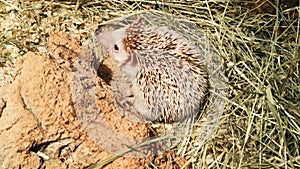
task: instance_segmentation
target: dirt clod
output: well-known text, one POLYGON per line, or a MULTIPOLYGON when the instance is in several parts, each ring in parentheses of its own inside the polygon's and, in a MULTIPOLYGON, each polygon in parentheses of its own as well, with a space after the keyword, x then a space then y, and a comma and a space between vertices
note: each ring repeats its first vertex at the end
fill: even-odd
MULTIPOLYGON (((28 53, 24 57, 16 66, 17 73, 12 83, 5 86, 1 91, 0 108, 0 160, 1 168, 85 168, 112 155, 105 151, 105 147, 101 147, 93 142, 82 128, 74 110, 70 85, 71 78, 69 73, 82 48, 79 41, 64 33, 52 33, 49 42, 48 53, 28 53)), ((133 123, 128 120, 121 117, 112 103, 112 99, 108 84, 100 78, 98 79, 99 99, 98 104, 100 109, 111 126, 119 132, 132 137, 148 137, 151 133, 151 128, 146 124, 133 123)), ((161 168, 177 168, 185 164, 185 160, 179 158, 177 162, 173 161, 179 157, 174 153, 170 152, 156 157, 151 157, 147 160, 142 158, 130 158, 120 157, 104 167, 107 168, 150 168, 149 160, 152 161, 161 168), (161 163, 159 159, 164 159, 161 163)))

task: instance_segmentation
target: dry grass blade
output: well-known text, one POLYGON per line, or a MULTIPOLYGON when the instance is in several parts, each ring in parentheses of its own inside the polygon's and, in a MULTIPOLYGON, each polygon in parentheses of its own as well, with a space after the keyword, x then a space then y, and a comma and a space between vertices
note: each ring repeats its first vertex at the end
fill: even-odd
MULTIPOLYGON (((139 11, 150 9, 174 14, 196 23, 206 34, 223 60, 226 68, 226 74, 229 80, 228 85, 229 94, 226 107, 217 130, 211 138, 204 144, 199 145, 192 137, 186 139, 184 144, 174 148, 195 168, 300 168, 300 57, 299 53, 300 41, 300 12, 299 1, 295 0, 285 2, 262 0, 254 1, 226 1, 208 0, 195 2, 191 1, 134 1, 130 0, 124 1, 107 0, 101 1, 80 1, 69 3, 62 1, 43 1, 29 2, 0 0, 0 44, 1 86, 9 82, 13 72, 13 66, 16 59, 21 57, 29 51, 46 51, 49 32, 54 31, 65 31, 79 38, 85 42, 100 23, 139 11)), ((195 122, 193 130, 194 134, 199 126, 195 122)))

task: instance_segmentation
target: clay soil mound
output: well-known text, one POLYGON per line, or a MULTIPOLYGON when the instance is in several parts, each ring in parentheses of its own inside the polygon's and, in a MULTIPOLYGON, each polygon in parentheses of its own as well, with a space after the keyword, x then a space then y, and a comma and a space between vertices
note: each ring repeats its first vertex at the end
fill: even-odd
MULTIPOLYGON (((105 147, 101 147, 93 142, 82 128, 80 122, 77 118, 72 102, 71 83, 70 69, 75 62, 82 48, 79 41, 64 33, 52 33, 50 39, 48 49, 49 53, 28 53, 19 62, 16 67, 16 74, 12 83, 7 85, 2 89, 0 103, 0 168, 85 168, 90 166, 111 156, 112 154, 105 151, 105 147)), ((112 99, 109 86, 105 81, 98 77, 97 89, 99 98, 99 107, 105 118, 115 131, 120 132, 133 138, 140 137, 150 137, 152 129, 147 124, 133 123, 121 117, 114 105, 112 99)), ((153 164, 161 168, 180 168, 185 164, 185 160, 178 158, 173 151, 156 156, 152 156, 148 158, 130 158, 120 157, 104 166, 104 168, 150 168, 153 164)))

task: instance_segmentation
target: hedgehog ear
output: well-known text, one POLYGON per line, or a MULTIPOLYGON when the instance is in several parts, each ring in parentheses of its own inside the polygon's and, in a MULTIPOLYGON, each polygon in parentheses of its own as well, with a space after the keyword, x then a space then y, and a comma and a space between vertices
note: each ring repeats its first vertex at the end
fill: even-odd
POLYGON ((134 23, 137 24, 142 23, 142 18, 141 17, 137 17, 139 18, 135 20, 134 23))
POLYGON ((140 17, 139 17, 131 23, 130 26, 131 27, 137 28, 142 27, 143 24, 144 26, 143 19, 140 17))

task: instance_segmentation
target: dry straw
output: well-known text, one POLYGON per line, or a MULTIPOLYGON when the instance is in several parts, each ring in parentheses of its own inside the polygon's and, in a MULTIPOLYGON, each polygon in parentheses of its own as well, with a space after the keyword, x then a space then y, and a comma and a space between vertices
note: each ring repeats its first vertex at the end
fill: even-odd
MULTIPOLYGON (((12 67, 15 60, 29 51, 41 51, 45 50, 50 31, 65 31, 80 38, 84 42, 96 28, 99 23, 138 11, 151 9, 165 12, 180 16, 195 23, 206 32, 206 36, 210 39, 216 50, 223 60, 228 80, 229 94, 226 107, 217 130, 206 144, 199 145, 192 139, 188 139, 180 146, 174 148, 181 156, 187 159, 187 164, 197 168, 300 168, 300 81, 299 28, 300 24, 299 15, 299 1, 294 1, 279 3, 279 0, 271 1, 264 0, 250 1, 225 1, 209 0, 193 2, 180 0, 176 1, 118 1, 112 0, 67 2, 63 1, 49 2, 39 1, 31 2, 0 0, 0 7, 0 61, 1 69, 12 67)), ((193 129, 197 131, 197 122, 193 129)))

